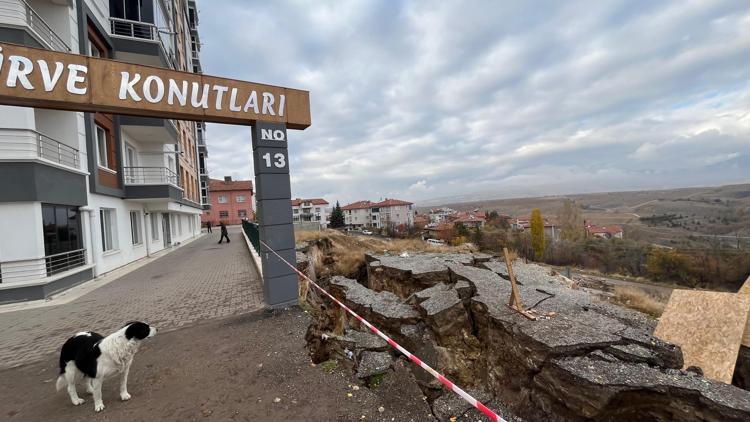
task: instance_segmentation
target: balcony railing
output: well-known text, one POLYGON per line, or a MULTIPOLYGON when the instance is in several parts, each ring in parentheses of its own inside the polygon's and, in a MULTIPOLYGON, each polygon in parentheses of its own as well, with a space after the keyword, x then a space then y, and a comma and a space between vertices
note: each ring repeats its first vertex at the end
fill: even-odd
POLYGON ((79 168, 79 151, 71 147, 38 132, 36 133, 37 139, 39 156, 42 158, 75 168, 79 168))
POLYGON ((21 260, 5 261, 0 262, 0 284, 8 284, 16 282, 21 282, 38 281, 50 276, 54 275, 82 266, 86 265, 86 249, 80 249, 71 251, 49 255, 39 258, 21 260))
POLYGON ((8 13, 13 13, 16 8, 23 9, 15 12, 18 19, 25 20, 25 24, 46 44, 53 50, 64 52, 69 52, 70 48, 67 44, 33 8, 24 0, 5 0, 0 2, 0 9, 8 13))
POLYGON ((35 159, 39 158, 51 161, 55 163, 74 168, 79 170, 80 164, 80 154, 78 150, 39 132, 29 129, 4 128, 0 130, 0 158, 11 160, 17 159, 22 160, 35 159))
POLYGON ((124 167, 124 180, 126 185, 144 185, 171 184, 178 187, 178 177, 176 173, 167 167, 124 167))
POLYGON ((47 276, 49 276, 72 269, 86 264, 86 249, 79 249, 77 250, 71 251, 45 256, 45 264, 47 276))
POLYGON ((110 17, 111 31, 112 35, 124 37, 134 38, 142 40, 146 40, 155 41, 156 39, 157 29, 155 25, 147 22, 135 21, 125 19, 110 17))

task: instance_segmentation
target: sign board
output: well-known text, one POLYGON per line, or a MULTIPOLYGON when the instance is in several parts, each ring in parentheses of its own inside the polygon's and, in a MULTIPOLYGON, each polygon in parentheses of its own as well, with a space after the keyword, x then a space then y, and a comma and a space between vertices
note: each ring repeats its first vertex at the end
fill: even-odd
POLYGON ((280 123, 291 129, 306 129, 311 123, 308 92, 300 90, 121 62, 112 60, 51 51, 4 43, 0 43, 0 104, 80 111, 85 111, 247 125, 253 125, 259 121, 280 123))
MULTIPOLYGON (((261 239, 292 265, 296 264, 292 218, 286 129, 306 129, 311 123, 308 91, 235 80, 66 53, 56 52, 0 42, 0 103, 5 105, 117 114, 247 125, 253 126, 253 151, 255 162, 257 205, 261 239)), ((265 245, 260 252, 263 263, 264 297, 270 306, 285 306, 298 300, 297 277, 291 268, 268 251, 265 245)))

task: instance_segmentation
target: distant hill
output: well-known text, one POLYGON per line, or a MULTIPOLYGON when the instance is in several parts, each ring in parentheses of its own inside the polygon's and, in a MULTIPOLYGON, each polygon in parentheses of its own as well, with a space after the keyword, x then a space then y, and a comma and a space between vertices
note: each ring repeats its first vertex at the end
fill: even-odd
POLYGON ((601 225, 616 224, 624 226, 626 236, 665 245, 690 246, 704 246, 709 240, 728 242, 750 248, 750 183, 712 187, 703 187, 642 191, 613 192, 521 198, 484 200, 477 198, 446 198, 445 202, 430 201, 429 207, 418 206, 419 211, 424 212, 432 208, 444 206, 459 210, 466 210, 478 208, 489 211, 493 210, 513 216, 529 215, 533 208, 539 208, 544 215, 555 217, 560 210, 565 199, 572 199, 583 209, 583 216, 588 222, 601 225), (739 240, 730 238, 740 236, 739 240))

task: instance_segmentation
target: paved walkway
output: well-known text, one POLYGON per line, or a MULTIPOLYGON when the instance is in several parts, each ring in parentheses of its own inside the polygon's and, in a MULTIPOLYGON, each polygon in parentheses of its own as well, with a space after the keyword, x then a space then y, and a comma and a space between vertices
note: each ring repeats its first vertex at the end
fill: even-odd
POLYGON ((143 320, 162 330, 170 330, 198 321, 256 310, 263 306, 262 286, 238 226, 230 227, 231 244, 218 244, 218 228, 211 234, 198 239, 104 286, 66 304, 4 313, 0 313, 0 369, 21 365, 39 360, 52 352, 58 351, 65 339, 81 330, 93 330, 105 335, 119 328, 129 320, 143 320))

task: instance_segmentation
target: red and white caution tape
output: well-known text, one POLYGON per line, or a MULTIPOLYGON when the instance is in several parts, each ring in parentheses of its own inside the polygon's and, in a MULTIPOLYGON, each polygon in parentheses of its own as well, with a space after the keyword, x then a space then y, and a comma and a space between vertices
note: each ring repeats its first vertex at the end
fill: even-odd
POLYGON ((300 271, 293 265, 287 261, 271 248, 264 242, 260 240, 263 245, 277 257, 291 268, 300 276, 306 280, 350 314, 393 347, 403 354, 410 360, 417 365, 428 372, 442 383, 445 387, 461 396, 465 401, 469 403, 488 417, 492 422, 508 422, 499 416, 476 399, 425 363, 416 356, 408 351, 366 320, 353 311, 300 271))

